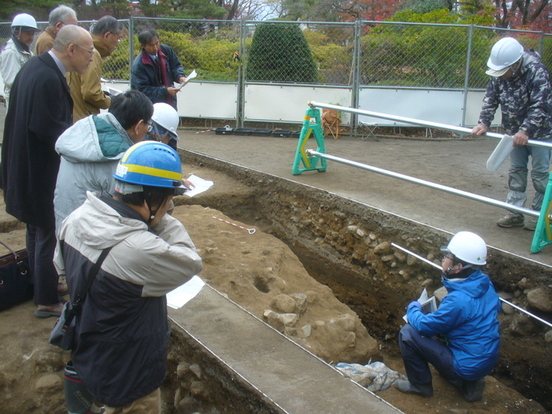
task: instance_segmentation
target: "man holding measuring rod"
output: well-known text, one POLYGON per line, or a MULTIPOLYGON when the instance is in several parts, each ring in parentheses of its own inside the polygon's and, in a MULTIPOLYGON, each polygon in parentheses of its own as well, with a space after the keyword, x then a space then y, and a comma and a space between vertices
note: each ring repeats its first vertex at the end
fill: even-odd
POLYGON ((437 310, 424 315, 418 300, 409 304, 407 310, 408 323, 400 330, 399 342, 408 380, 398 380, 395 384, 396 388, 405 393, 415 394, 428 398, 433 395, 432 376, 429 367, 429 363, 444 377, 462 391, 465 400, 472 402, 481 400, 485 384, 484 377, 489 374, 494 367, 498 358, 500 338, 497 315, 501 308, 500 300, 489 277, 482 272, 482 266, 486 264, 487 247, 482 238, 471 232, 461 231, 452 238, 447 247, 441 249, 444 253, 442 262, 443 284, 448 291, 437 310))

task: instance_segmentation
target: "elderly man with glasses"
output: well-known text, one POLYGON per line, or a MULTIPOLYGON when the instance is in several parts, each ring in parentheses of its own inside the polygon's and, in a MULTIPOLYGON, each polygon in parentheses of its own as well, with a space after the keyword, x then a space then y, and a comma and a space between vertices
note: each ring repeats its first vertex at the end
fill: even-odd
POLYGON ((94 44, 94 48, 89 50, 93 60, 85 74, 71 73, 67 76, 74 104, 73 113, 73 123, 90 115, 98 115, 101 109, 106 109, 110 107, 111 99, 102 89, 101 81, 103 62, 109 57, 123 37, 123 26, 118 20, 111 16, 104 16, 92 25, 91 32, 94 44))
POLYGON ((52 262, 56 241, 53 202, 55 184, 59 166, 59 157, 54 149, 55 141, 71 124, 73 104, 65 76, 67 72, 85 73, 93 57, 86 51, 93 48, 92 36, 84 29, 73 25, 63 27, 58 33, 52 50, 30 59, 20 70, 13 83, 8 110, 6 116, 2 149, 2 179, 6 212, 27 225, 27 247, 34 286, 34 300, 37 305, 35 315, 39 317, 59 316, 63 306, 58 288, 58 276, 52 262))

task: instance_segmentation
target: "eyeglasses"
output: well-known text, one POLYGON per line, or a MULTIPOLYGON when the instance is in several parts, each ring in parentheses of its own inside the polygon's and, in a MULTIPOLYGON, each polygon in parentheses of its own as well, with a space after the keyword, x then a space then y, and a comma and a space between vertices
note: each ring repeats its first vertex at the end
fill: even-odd
POLYGON ((121 42, 124 38, 124 34, 121 33, 117 34, 110 32, 109 33, 117 38, 117 42, 121 42))
POLYGON ((94 47, 91 49, 86 48, 78 44, 73 44, 76 46, 87 51, 90 55, 91 57, 94 53, 95 49, 94 47))
POLYGON ((444 255, 442 258, 442 262, 443 262, 447 259, 449 259, 453 261, 454 260, 454 256, 448 255, 444 255))
POLYGON ((151 122, 151 121, 147 123, 147 132, 151 132, 153 128, 153 126, 151 122))

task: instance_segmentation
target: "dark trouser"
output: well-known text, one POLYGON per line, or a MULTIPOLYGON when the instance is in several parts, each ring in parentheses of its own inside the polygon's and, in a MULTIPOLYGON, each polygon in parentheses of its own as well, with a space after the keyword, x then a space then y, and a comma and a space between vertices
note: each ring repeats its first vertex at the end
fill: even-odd
POLYGON ((27 224, 26 242, 32 279, 34 284, 34 302, 39 305, 49 306, 59 302, 58 288, 58 276, 53 263, 54 252, 56 244, 55 227, 43 227, 27 224))
POLYGON ((399 334, 399 343, 404 363, 407 376, 410 383, 414 385, 432 383, 432 377, 428 363, 432 364, 437 371, 450 382, 460 388, 463 380, 454 372, 453 365, 453 356, 451 350, 445 343, 433 338, 426 338, 417 333, 410 324, 404 325, 399 334))

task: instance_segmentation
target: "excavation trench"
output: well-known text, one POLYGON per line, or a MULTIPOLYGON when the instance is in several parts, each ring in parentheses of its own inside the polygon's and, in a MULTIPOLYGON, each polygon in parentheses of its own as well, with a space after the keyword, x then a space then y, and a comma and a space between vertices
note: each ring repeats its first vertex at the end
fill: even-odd
MULTIPOLYGON (((207 168, 229 176, 248 190, 237 194, 206 193, 196 198, 180 200, 183 204, 197 204, 216 209, 235 220, 273 235, 286 243, 298 257, 311 276, 331 288, 336 297, 358 314, 370 334, 380 342, 383 352, 394 357, 399 357, 396 336, 400 328, 405 305, 418 296, 424 285, 431 292, 440 287, 440 274, 432 267, 391 248, 390 244, 395 243, 431 260, 438 260, 440 253, 439 248, 451 237, 447 233, 327 192, 288 180, 248 169, 189 151, 181 151, 188 170, 207 168)), ((549 357, 551 346, 544 338, 546 327, 517 312, 500 314, 502 339, 500 359, 492 375, 508 386, 517 390, 527 398, 535 400, 552 411, 552 361, 549 357)), ((526 293, 532 289, 549 284, 550 267, 490 247, 487 269, 498 291, 508 293, 516 305, 527 308, 526 293)), ((256 405, 256 409, 237 410, 233 412, 273 412, 253 390, 239 389, 230 401, 256 405)), ((533 309, 534 314, 551 321, 551 315, 533 309)), ((236 382, 229 378, 226 382, 236 388, 236 382)), ((227 402, 226 396, 222 392, 218 395, 227 402)))

